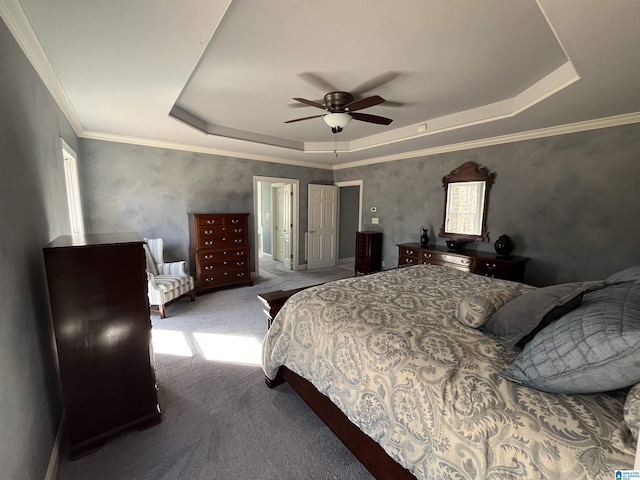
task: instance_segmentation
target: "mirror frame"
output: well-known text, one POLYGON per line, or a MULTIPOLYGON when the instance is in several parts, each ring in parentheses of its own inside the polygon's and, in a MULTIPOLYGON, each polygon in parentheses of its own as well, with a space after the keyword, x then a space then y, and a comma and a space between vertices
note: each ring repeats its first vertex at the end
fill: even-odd
POLYGON ((487 229, 487 214, 490 189, 494 182, 495 178, 495 173, 490 171, 485 167, 481 166, 475 162, 468 161, 452 171, 442 179, 444 191, 444 202, 443 221, 438 236, 465 242, 478 241, 489 241, 489 233, 487 229), (447 203, 450 184, 461 182, 477 182, 479 181, 485 182, 485 189, 483 201, 476 214, 482 214, 481 231, 479 235, 464 234, 445 231, 445 227, 447 218, 447 203))

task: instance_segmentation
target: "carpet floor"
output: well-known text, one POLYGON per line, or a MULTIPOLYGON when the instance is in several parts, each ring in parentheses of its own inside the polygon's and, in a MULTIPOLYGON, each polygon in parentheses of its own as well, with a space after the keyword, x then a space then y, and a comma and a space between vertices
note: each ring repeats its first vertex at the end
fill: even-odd
POLYGON ((266 332, 266 318, 256 294, 273 290, 294 288, 352 276, 354 272, 340 267, 311 271, 286 271, 281 263, 264 259, 260 260, 260 273, 253 286, 219 290, 197 296, 195 302, 184 299, 167 307, 167 319, 152 316, 157 381, 159 385, 159 401, 162 411, 162 423, 145 430, 132 429, 111 437, 100 450, 72 462, 64 454, 58 473, 58 480, 115 480, 296 479, 323 479, 368 480, 374 478, 286 384, 273 389, 267 389, 259 361, 260 344, 266 332))

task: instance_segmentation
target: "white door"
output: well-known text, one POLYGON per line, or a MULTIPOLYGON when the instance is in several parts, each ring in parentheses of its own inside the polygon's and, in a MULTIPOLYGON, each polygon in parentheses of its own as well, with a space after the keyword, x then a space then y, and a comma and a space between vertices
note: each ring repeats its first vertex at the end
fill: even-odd
POLYGON ((291 233, 292 187, 289 183, 283 186, 279 186, 274 189, 274 215, 275 219, 274 223, 275 235, 275 259, 282 262, 287 269, 291 269, 291 233))
POLYGON ((308 269, 326 268, 336 265, 337 207, 337 186, 331 185, 317 185, 309 184, 308 207, 308 269))

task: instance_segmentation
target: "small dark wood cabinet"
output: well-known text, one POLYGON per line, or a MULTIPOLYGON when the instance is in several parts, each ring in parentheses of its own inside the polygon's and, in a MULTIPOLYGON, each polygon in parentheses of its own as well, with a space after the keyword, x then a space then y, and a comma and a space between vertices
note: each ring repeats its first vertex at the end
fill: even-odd
POLYGON ((189 213, 190 251, 190 268, 196 284, 196 293, 199 294, 212 289, 234 285, 253 285, 250 272, 250 254, 248 230, 248 213, 189 213))
POLYGON ((380 271, 382 267, 382 233, 373 231, 358 231, 356 235, 355 270, 355 274, 361 273, 365 274, 380 271))
POLYGON ((142 237, 135 233, 68 235, 59 237, 43 249, 64 400, 70 457, 74 459, 97 449, 108 436, 130 427, 154 425, 160 421, 160 413, 151 340, 151 324, 147 290, 146 263, 142 237))
POLYGON ((442 265, 490 277, 521 282, 524 280, 525 265, 528 259, 527 257, 513 256, 500 256, 487 252, 451 251, 445 247, 435 246, 421 247, 419 243, 397 244, 399 250, 398 267, 422 264, 442 265))

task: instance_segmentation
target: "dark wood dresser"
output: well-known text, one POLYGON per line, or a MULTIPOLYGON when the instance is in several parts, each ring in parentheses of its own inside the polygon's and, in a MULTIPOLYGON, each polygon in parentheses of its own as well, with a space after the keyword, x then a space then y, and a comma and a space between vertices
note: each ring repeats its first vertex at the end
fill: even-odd
POLYGON ((235 285, 253 285, 250 273, 250 253, 248 233, 248 213, 189 213, 190 251, 190 268, 195 280, 197 294, 211 289, 235 285))
POLYGON ((109 435, 133 426, 149 426, 160 422, 153 354, 151 348, 151 324, 147 290, 146 263, 142 237, 135 233, 60 236, 43 249, 66 414, 66 425, 71 459, 75 459, 98 448, 109 435))
POLYGON ((501 256, 487 252, 451 251, 444 247, 436 246, 422 247, 417 243, 397 244, 399 250, 398 267, 411 265, 426 264, 449 266, 457 269, 491 277, 522 282, 524 278, 525 265, 528 259, 527 257, 511 256, 501 256))
POLYGON ((355 265, 355 274, 361 273, 365 274, 380 271, 382 267, 382 233, 374 231, 357 231, 356 236, 355 265))

